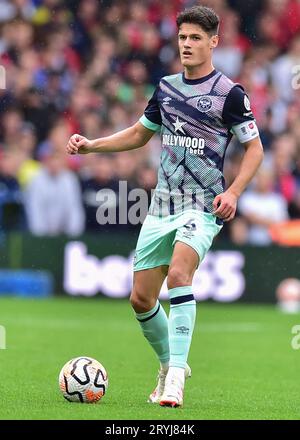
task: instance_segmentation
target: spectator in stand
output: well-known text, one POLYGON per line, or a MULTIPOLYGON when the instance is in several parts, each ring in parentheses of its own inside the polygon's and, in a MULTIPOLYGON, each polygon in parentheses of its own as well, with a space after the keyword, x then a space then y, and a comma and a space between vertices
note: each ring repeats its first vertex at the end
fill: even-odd
POLYGON ((53 151, 57 152, 61 151, 61 142, 68 138, 69 134, 69 127, 66 121, 62 118, 57 120, 55 124, 51 129, 49 135, 45 141, 38 145, 36 155, 39 160, 43 160, 44 157, 50 155, 53 151))
POLYGON ((3 148, 7 150, 14 147, 18 142, 20 137, 23 124, 22 112, 17 108, 9 108, 4 114, 2 118, 1 125, 1 140, 4 146, 3 148))
POLYGON ((16 175, 17 175, 18 163, 19 159, 15 152, 5 152, 0 157, 0 230, 9 230, 22 227, 22 194, 16 175))
POLYGON ((34 128, 31 123, 25 123, 21 131, 21 135, 19 139, 19 142, 15 150, 19 160, 19 165, 17 173, 18 182, 23 190, 27 185, 37 173, 41 167, 41 163, 34 159, 33 153, 35 150, 37 141, 34 128))
POLYGON ((234 81, 239 75, 245 53, 251 44, 239 30, 239 24, 240 24, 238 15, 232 11, 227 11, 222 21, 223 25, 220 31, 221 38, 218 47, 214 50, 213 61, 216 68, 228 76, 234 81))
POLYGON ((118 217, 114 218, 114 212, 117 216, 119 187, 118 182, 115 178, 115 167, 113 157, 104 155, 100 156, 95 156, 89 165, 89 176, 87 173, 81 177, 82 194, 85 212, 85 220, 86 218, 85 229, 88 231, 100 231, 108 231, 115 225, 108 222, 106 224, 101 224, 97 211, 103 207, 103 218, 108 218, 111 211, 112 215, 112 220, 116 223, 118 217))
POLYGON ((84 229, 84 212, 82 204, 80 186, 76 175, 71 171, 66 168, 66 156, 60 152, 50 150, 44 158, 43 165, 40 170, 27 186, 25 192, 25 205, 28 224, 30 232, 35 235, 42 236, 53 236, 61 234, 65 234, 71 236, 76 236, 82 233, 84 229))
POLYGON ((281 56, 273 62, 272 71, 272 82, 274 86, 278 92, 281 99, 287 103, 293 102, 295 92, 295 88, 293 88, 293 78, 296 74, 295 70, 294 72, 295 66, 300 66, 300 33, 295 35, 292 40, 287 52, 281 56))
POLYGON ((246 245, 248 241, 248 233, 249 233, 247 221, 244 217, 240 216, 238 216, 230 223, 229 228, 229 233, 230 239, 234 244, 239 246, 242 245, 246 245))
POLYGON ((286 49, 294 35, 300 31, 300 5, 298 0, 265 0, 262 13, 258 18, 258 31, 259 35, 262 40, 272 41, 277 46, 282 49, 286 49))
POLYGON ((25 19, 31 19, 35 12, 35 8, 34 1, 30 0, 16 1, 0 0, 0 22, 3 22, 15 19, 18 15, 19 16, 25 19))
POLYGON ((275 176, 275 188, 285 199, 288 204, 292 202, 295 196, 296 190, 296 179, 293 172, 296 156, 296 149, 297 145, 294 137, 288 133, 286 133, 276 138, 272 145, 272 155, 270 158, 272 161, 272 166, 275 176))
POLYGON ((247 221, 249 225, 248 239, 247 240, 250 244, 262 246, 271 244, 271 239, 268 228, 274 224, 284 221, 288 219, 287 203, 283 196, 275 192, 274 189, 275 180, 272 171, 265 169, 261 169, 256 176, 254 188, 246 191, 241 197, 238 205, 239 211, 247 221))

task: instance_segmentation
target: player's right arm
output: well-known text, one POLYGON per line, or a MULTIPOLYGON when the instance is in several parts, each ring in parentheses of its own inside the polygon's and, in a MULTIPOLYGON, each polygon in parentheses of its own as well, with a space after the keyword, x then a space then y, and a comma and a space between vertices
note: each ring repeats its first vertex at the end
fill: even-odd
POLYGON ((118 152, 140 148, 146 144, 156 132, 148 128, 139 121, 130 127, 107 137, 90 140, 85 137, 78 134, 75 134, 71 136, 67 145, 67 152, 70 154, 85 154, 93 152, 97 153, 118 152))
POLYGON ((92 140, 78 134, 72 135, 67 145, 67 152, 70 154, 86 154, 92 152, 104 152, 118 152, 140 148, 146 144, 156 132, 160 130, 162 121, 157 96, 159 87, 157 87, 148 103, 143 116, 132 126, 126 129, 116 133, 110 136, 92 140))

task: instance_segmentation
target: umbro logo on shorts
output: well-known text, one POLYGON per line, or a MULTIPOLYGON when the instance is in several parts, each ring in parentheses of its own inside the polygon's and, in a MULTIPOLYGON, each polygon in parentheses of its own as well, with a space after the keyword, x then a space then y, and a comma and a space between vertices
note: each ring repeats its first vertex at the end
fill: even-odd
POLYGON ((184 226, 187 230, 191 232, 191 231, 195 231, 197 229, 196 222, 195 224, 194 219, 192 219, 188 221, 184 226))

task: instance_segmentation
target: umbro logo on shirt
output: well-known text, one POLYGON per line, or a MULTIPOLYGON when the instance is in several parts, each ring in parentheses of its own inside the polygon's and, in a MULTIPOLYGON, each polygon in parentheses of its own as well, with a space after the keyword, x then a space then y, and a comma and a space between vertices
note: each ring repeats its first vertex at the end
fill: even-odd
POLYGON ((166 98, 163 98, 163 104, 168 105, 172 99, 173 98, 168 97, 164 97, 166 98))

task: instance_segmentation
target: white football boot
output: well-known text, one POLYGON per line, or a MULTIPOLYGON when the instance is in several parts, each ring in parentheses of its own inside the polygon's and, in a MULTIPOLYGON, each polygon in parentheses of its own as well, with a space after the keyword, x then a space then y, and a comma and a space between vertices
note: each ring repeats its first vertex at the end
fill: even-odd
MULTIPOLYGON (((156 387, 150 395, 147 402, 150 403, 160 403, 165 387, 165 383, 168 371, 168 370, 159 369, 157 378, 158 382, 156 387)), ((187 363, 185 370, 185 378, 190 378, 192 374, 192 370, 187 363)))
POLYGON ((159 402, 160 406, 171 407, 183 407, 183 397, 184 389, 185 375, 179 376, 169 371, 165 379, 165 386, 164 391, 159 402))

